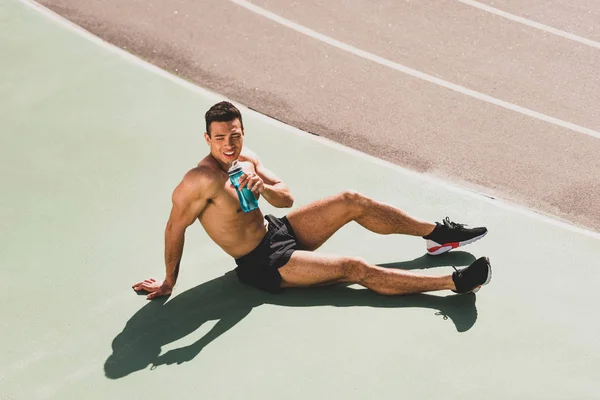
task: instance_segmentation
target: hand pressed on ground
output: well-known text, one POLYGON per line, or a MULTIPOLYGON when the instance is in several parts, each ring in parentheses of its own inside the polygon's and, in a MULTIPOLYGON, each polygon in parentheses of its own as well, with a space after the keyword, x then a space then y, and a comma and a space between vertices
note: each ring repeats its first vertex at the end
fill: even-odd
POLYGON ((149 293, 147 297, 148 300, 163 296, 167 296, 171 294, 173 287, 165 282, 159 283, 155 278, 150 278, 138 283, 131 286, 136 291, 145 291, 149 293))

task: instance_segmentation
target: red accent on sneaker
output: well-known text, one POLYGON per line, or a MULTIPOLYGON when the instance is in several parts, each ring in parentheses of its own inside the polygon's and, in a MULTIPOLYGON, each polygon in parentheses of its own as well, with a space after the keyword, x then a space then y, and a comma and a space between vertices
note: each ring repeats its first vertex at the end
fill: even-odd
POLYGON ((460 242, 453 242, 451 243, 446 243, 440 246, 436 246, 426 249, 430 252, 434 252, 438 250, 443 247, 446 247, 451 246, 452 249, 458 248, 460 246, 460 242))

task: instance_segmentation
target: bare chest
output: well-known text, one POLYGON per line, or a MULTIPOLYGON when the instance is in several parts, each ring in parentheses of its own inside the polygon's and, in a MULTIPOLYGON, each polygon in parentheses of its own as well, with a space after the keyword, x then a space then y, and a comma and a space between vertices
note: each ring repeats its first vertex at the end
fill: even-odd
MULTIPOLYGON (((208 204, 204 212, 208 218, 219 218, 223 221, 233 219, 238 219, 240 214, 244 214, 241 208, 237 192, 236 190, 231 184, 227 176, 223 181, 221 189, 208 200, 208 204)), ((242 162, 242 168, 245 173, 255 173, 254 165, 249 162, 242 162)))

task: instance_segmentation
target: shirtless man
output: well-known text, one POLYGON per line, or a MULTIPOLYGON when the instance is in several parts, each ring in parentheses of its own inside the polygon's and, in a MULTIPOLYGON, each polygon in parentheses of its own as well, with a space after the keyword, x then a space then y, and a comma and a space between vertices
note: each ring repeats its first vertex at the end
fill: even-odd
POLYGON ((403 270, 384 268, 370 264, 361 258, 320 254, 315 251, 342 226, 353 221, 377 234, 403 234, 423 237, 426 241, 428 254, 436 255, 482 238, 487 232, 486 227, 469 229, 446 218, 442 223, 432 223, 419 220, 396 208, 350 191, 314 202, 291 212, 282 218, 262 214, 259 208, 245 214, 241 209, 236 192, 229 181, 228 166, 237 159, 245 171, 240 181, 241 186, 247 185, 257 198, 261 196, 274 207, 289 208, 295 202, 289 188, 277 176, 263 165, 257 155, 243 146, 244 132, 242 117, 239 110, 229 102, 221 102, 210 108, 205 115, 206 125, 205 139, 211 152, 194 168, 187 173, 172 194, 172 208, 165 232, 165 250, 166 278, 161 282, 154 279, 148 279, 133 285, 134 290, 148 292, 148 299, 171 294, 177 279, 184 246, 184 236, 187 227, 198 219, 211 239, 236 261, 236 273, 242 282, 275 294, 285 287, 301 287, 342 283, 356 283, 384 295, 397 295, 442 290, 450 290, 460 293, 474 292, 491 280, 491 265, 486 257, 480 258, 467 267, 444 276, 427 276, 403 270))

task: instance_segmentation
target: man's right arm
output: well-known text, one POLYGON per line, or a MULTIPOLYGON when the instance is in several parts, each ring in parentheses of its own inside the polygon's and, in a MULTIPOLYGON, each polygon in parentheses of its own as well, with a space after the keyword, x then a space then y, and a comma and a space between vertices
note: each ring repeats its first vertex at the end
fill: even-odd
POLYGON ((194 169, 188 173, 174 191, 172 197, 172 207, 165 231, 165 257, 166 275, 165 280, 161 283, 153 279, 146 280, 133 286, 134 290, 144 290, 149 292, 148 299, 170 294, 177 280, 181 258, 183 253, 185 234, 186 229, 195 221, 205 208, 214 191, 216 182, 199 169, 194 169))

